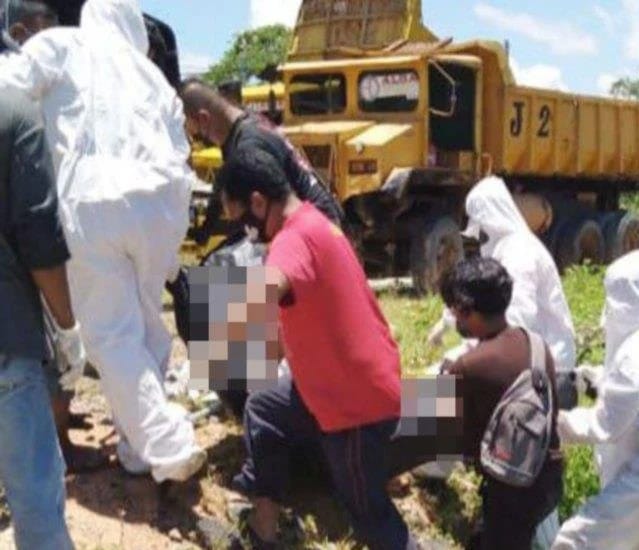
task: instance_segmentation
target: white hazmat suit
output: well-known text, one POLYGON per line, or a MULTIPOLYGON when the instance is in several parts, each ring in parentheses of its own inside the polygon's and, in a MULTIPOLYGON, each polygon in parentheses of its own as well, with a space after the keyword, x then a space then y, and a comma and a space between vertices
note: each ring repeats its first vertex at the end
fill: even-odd
POLYGON ((605 370, 598 386, 598 398, 593 408, 578 408, 568 412, 561 412, 558 421, 559 435, 564 443, 595 444, 596 457, 600 472, 602 491, 588 502, 577 514, 563 525, 553 548, 557 550, 639 550, 639 250, 621 258, 608 269, 605 280, 606 298, 604 321, 606 347, 605 370))
POLYGON ((18 87, 40 101, 57 171, 61 216, 72 257, 69 272, 74 309, 82 325, 82 333, 91 362, 99 369, 103 389, 122 437, 117 453, 124 467, 133 472, 150 470, 156 481, 185 479, 201 466, 205 455, 195 443, 193 428, 182 409, 167 402, 161 381, 169 360, 171 338, 161 319, 163 284, 177 272, 179 247, 188 227, 188 203, 193 177, 187 163, 190 148, 185 136, 182 104, 159 70, 147 59, 148 39, 138 0, 88 0, 82 11, 80 28, 60 28, 44 31, 26 41, 21 54, 10 56, 0 64, 0 94, 5 87, 18 87))
POLYGON ((469 227, 478 228, 487 235, 488 240, 481 250, 482 256, 497 260, 507 269, 514 282, 512 299, 506 315, 510 325, 523 327, 541 335, 551 351, 557 371, 569 371, 575 368, 576 356, 575 333, 569 308, 564 294, 556 264, 547 249, 531 231, 502 179, 490 176, 478 183, 466 198, 466 211, 469 218, 469 227))

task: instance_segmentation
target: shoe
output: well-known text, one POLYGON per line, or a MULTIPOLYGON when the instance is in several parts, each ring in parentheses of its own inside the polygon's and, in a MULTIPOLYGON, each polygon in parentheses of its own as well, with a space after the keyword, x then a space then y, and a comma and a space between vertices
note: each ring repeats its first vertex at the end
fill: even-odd
POLYGON ((189 456, 185 459, 176 463, 166 466, 152 467, 151 472, 153 477, 158 484, 168 480, 179 482, 184 482, 201 470, 207 459, 206 453, 198 447, 195 447, 189 456))

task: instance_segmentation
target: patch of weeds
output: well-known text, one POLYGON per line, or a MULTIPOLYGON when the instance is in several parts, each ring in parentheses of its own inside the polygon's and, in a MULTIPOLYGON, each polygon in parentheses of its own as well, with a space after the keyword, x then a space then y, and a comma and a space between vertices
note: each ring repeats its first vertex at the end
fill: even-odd
POLYGON ((446 481, 434 480, 428 480, 424 482, 420 496, 424 506, 428 511, 434 527, 429 535, 462 545, 469 539, 481 509, 481 498, 479 494, 480 476, 470 469, 459 464, 446 481))
POLYGON ((603 332, 599 327, 601 314, 605 300, 605 292, 603 284, 605 268, 601 266, 584 265, 570 267, 566 272, 563 279, 564 290, 572 313, 577 337, 577 364, 589 363, 595 365, 604 363, 604 345, 603 332))
POLYGON ((565 453, 564 490, 564 494, 559 507, 559 513, 561 522, 575 514, 588 498, 598 493, 600 488, 598 472, 595 464, 592 447, 587 446, 571 446, 566 448, 565 453))

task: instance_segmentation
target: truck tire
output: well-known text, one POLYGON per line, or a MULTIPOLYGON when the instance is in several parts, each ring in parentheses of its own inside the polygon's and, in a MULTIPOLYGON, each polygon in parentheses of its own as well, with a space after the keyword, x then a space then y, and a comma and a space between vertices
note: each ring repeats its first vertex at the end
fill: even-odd
POLYGON ((601 227, 595 220, 585 217, 579 217, 568 220, 557 229, 555 244, 555 255, 559 270, 562 271, 571 265, 580 264, 589 259, 593 264, 602 264, 605 259, 605 242, 601 227))
POLYGON ((451 217, 441 216, 433 221, 417 228, 411 240, 410 253, 410 268, 415 291, 421 295, 438 290, 439 279, 443 273, 463 257, 463 247, 459 226, 451 217))
POLYGON ((606 251, 606 262, 610 263, 630 252, 639 248, 639 216, 631 212, 621 211, 616 211, 605 214, 600 221, 605 241, 606 251))

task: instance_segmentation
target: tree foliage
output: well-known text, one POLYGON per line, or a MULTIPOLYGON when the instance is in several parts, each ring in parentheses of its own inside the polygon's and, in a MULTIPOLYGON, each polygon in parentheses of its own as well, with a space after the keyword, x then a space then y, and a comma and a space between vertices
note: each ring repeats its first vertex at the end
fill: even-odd
POLYGON ((234 80, 240 81, 244 84, 254 77, 259 78, 259 76, 267 67, 280 64, 285 60, 292 34, 290 29, 282 25, 270 25, 239 33, 235 38, 231 46, 225 53, 219 63, 211 67, 204 77, 209 82, 215 85, 234 80))
POLYGON ((620 79, 613 83, 610 92, 613 96, 618 98, 639 100, 639 80, 635 80, 628 77, 620 79))

